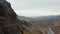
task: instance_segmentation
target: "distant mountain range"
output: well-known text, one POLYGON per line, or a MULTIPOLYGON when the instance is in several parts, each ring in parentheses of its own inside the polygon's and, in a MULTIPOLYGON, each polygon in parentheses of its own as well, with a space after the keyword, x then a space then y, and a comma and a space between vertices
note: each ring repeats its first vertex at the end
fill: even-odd
POLYGON ((36 19, 38 24, 42 25, 42 26, 46 27, 51 23, 55 23, 53 22, 58 23, 60 24, 60 15, 55 16, 55 15, 52 16, 46 16, 38 17, 34 17, 34 19, 36 19))
POLYGON ((60 15, 54 16, 56 15, 51 15, 53 16, 45 16, 39 17, 39 16, 34 18, 38 19, 36 20, 53 20, 51 19, 56 20, 60 20, 60 15))

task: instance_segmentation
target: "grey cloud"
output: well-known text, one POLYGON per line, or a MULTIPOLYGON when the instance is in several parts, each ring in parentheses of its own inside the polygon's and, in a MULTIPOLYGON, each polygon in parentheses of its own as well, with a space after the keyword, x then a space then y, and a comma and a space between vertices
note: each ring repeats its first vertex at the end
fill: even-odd
POLYGON ((11 1, 7 0, 13 5, 11 6, 15 9, 31 9, 40 8, 53 7, 60 7, 60 0, 9 0, 11 1))

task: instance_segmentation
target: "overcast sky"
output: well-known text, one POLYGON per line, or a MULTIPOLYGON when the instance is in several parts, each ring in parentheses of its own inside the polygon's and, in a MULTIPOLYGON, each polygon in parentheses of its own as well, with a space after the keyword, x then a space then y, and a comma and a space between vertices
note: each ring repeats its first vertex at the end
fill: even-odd
POLYGON ((12 7, 18 15, 27 16, 42 16, 55 15, 60 15, 60 0, 6 0, 10 2, 12 7))

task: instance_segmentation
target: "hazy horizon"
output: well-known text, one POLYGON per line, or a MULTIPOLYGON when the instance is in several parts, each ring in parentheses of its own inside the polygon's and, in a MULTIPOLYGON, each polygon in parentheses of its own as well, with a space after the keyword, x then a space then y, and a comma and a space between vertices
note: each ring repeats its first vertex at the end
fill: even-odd
POLYGON ((12 7, 17 14, 23 16, 29 16, 27 17, 34 16, 43 16, 56 15, 60 15, 60 0, 8 0, 6 1, 10 2, 12 7))

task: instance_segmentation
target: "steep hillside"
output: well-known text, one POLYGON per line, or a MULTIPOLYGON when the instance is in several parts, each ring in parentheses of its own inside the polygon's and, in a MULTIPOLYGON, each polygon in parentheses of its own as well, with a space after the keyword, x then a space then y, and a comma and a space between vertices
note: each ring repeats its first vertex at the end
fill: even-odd
POLYGON ((35 21, 35 19, 29 17, 21 16, 17 16, 18 19, 28 21, 28 22, 31 21, 35 21))
POLYGON ((36 32, 37 34, 40 30, 43 34, 46 34, 48 29, 38 24, 37 23, 36 19, 31 18, 27 17, 19 16, 17 17, 21 20, 23 20, 28 21, 26 22, 30 24, 30 28, 27 28, 32 32, 33 30, 34 34, 36 32))

